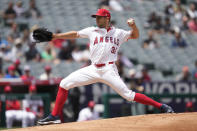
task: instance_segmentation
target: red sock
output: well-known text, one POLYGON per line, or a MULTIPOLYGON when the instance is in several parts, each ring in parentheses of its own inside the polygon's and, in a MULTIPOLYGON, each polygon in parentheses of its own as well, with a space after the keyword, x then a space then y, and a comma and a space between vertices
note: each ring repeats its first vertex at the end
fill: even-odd
POLYGON ((61 111, 66 100, 68 95, 68 91, 61 87, 59 87, 58 92, 56 98, 55 106, 51 114, 52 114, 53 116, 60 115, 61 111))
POLYGON ((160 108, 162 104, 157 102, 150 98, 144 95, 145 94, 136 93, 134 99, 134 101, 139 102, 139 103, 147 105, 151 105, 157 108, 160 108))

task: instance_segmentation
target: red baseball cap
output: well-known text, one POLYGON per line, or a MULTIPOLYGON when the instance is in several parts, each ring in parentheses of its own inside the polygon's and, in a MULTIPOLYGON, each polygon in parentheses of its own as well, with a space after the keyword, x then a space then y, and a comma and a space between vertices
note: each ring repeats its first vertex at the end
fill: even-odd
POLYGON ((17 65, 21 64, 20 63, 20 60, 18 58, 14 63, 17 65))
POLYGON ((14 65, 10 65, 8 68, 9 71, 14 71, 15 70, 15 66, 14 65))
POLYGON ((12 91, 12 90, 11 86, 7 85, 6 87, 5 85, 4 92, 7 93, 12 91))
POLYGON ((94 18, 97 16, 105 16, 111 18, 110 12, 106 9, 98 9, 97 13, 90 16, 94 18))
POLYGON ((49 71, 50 69, 51 71, 51 66, 47 65, 45 66, 45 70, 49 71))
POLYGON ((88 103, 88 107, 93 108, 95 105, 94 101, 89 101, 88 103))

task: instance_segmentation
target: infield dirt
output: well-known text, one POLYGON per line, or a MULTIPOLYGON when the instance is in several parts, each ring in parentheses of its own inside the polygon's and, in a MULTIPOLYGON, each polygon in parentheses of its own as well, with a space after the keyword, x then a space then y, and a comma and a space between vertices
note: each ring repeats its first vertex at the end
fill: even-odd
POLYGON ((7 130, 5 131, 197 131, 197 112, 193 112, 195 113, 183 113, 163 114, 157 114, 145 115, 135 116, 121 117, 117 118, 103 119, 91 121, 80 122, 76 122, 60 124, 43 126, 39 126, 24 128, 13 129, 7 130))

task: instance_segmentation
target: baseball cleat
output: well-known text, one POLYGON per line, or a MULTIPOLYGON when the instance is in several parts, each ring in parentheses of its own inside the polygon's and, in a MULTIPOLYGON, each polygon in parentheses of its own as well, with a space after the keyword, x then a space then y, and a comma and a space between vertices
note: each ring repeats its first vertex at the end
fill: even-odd
POLYGON ((60 124, 61 122, 60 118, 58 117, 60 116, 53 116, 50 114, 49 116, 45 118, 38 121, 37 124, 42 125, 56 124, 60 124))
POLYGON ((162 104, 161 108, 160 109, 162 113, 174 113, 174 110, 169 106, 165 104, 162 104))

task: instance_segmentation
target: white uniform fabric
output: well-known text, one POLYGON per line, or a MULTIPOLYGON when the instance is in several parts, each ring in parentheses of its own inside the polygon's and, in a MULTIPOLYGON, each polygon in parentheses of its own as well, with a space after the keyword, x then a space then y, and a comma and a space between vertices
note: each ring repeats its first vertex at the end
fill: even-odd
POLYGON ((77 121, 82 121, 95 120, 99 119, 99 113, 94 110, 92 112, 89 107, 87 107, 83 109, 79 112, 79 116, 77 121))
POLYGON ((12 128, 13 124, 13 123, 15 120, 20 121, 22 121, 22 127, 34 126, 35 124, 36 116, 37 115, 32 112, 25 111, 27 110, 25 109, 28 108, 32 109, 30 110, 35 112, 38 113, 38 109, 39 107, 43 107, 43 101, 41 100, 32 100, 26 99, 22 101, 23 103, 23 110, 7 110, 6 113, 6 120, 7 128, 12 128))
POLYGON ((49 80, 49 79, 54 77, 53 74, 46 75, 48 74, 44 73, 40 75, 40 80, 49 80))
POLYGON ((40 100, 38 99, 36 100, 27 99, 23 100, 23 109, 26 110, 24 109, 29 108, 33 111, 37 113, 39 112, 39 107, 43 107, 43 102, 40 98, 40 100))
POLYGON ((117 54, 121 44, 127 41, 131 33, 130 31, 126 31, 121 29, 117 29, 113 27, 108 31, 107 30, 103 28, 93 27, 88 27, 78 32, 80 38, 89 38, 90 44, 90 57, 92 64, 92 65, 83 68, 76 71, 72 73, 67 77, 63 79, 60 83, 60 87, 61 87, 67 90, 74 87, 86 85, 98 82, 100 82, 104 83, 108 85, 124 98, 128 100, 128 101, 132 101, 134 99, 135 93, 128 89, 124 82, 121 79, 118 73, 117 68, 115 64, 109 64, 109 62, 115 62, 117 59, 117 54), (95 64, 107 64, 104 66, 100 67, 96 67, 95 64))
POLYGON ((90 57, 91 61, 93 64, 97 64, 106 63, 112 61, 116 61, 117 59, 117 55, 119 48, 121 44, 128 40, 129 37, 131 32, 120 29, 116 29, 115 27, 111 27, 111 29, 107 32, 108 31, 104 28, 92 27, 88 27, 78 32, 80 38, 88 38, 90 42, 90 48, 89 46, 90 52, 90 57), (112 52, 115 51, 114 53, 112 52))
POLYGON ((24 127, 33 126, 34 124, 35 116, 32 112, 28 112, 24 110, 8 110, 5 112, 6 118, 6 122, 7 128, 12 128, 13 124, 13 123, 15 120, 20 121, 22 121, 22 127, 24 127))

